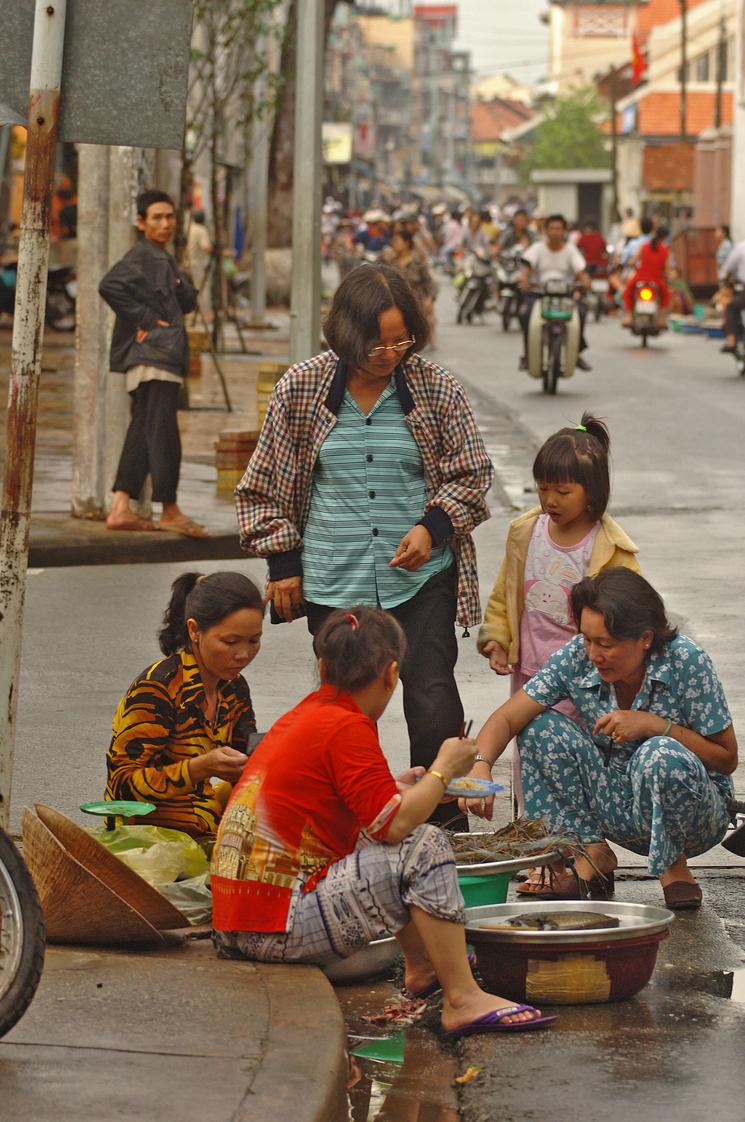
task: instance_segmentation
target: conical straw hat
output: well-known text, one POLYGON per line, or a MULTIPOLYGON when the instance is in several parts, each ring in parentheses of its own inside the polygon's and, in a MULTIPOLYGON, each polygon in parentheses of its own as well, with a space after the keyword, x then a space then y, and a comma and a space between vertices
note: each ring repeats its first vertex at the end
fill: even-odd
POLYGON ((48 941, 54 943, 93 945, 160 945, 165 941, 161 933, 112 889, 81 864, 64 848, 47 827, 29 808, 22 808, 23 856, 37 888, 44 914, 48 941))
POLYGON ((38 817, 62 846, 78 862, 112 890, 157 929, 170 929, 188 927, 188 920, 173 904, 84 829, 57 809, 43 804, 35 804, 38 817))

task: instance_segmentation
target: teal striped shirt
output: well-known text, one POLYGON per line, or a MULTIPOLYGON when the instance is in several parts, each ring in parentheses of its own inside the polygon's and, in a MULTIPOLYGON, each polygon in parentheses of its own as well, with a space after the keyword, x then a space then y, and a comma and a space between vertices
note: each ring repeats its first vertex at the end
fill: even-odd
POLYGON ((356 603, 391 608, 412 598, 430 577, 454 564, 454 556, 448 544, 433 547, 430 559, 415 573, 388 566, 402 538, 423 516, 426 500, 423 467, 419 448, 407 425, 393 379, 367 417, 346 390, 336 423, 322 445, 314 469, 310 510, 304 533, 302 551, 304 596, 309 602, 336 607, 348 607, 356 603))

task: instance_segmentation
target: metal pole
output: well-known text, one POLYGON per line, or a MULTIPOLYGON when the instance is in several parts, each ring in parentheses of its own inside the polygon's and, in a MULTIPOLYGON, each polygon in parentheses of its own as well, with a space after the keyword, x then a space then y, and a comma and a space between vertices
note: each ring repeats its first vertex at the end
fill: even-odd
MULTIPOLYGON (((268 124, 264 116, 254 116, 251 128, 251 153, 249 175, 249 198, 251 265, 250 292, 251 316, 251 326, 260 327, 264 325, 266 317, 266 276, 265 261, 267 244, 268 192, 268 177, 270 140, 268 124)), ((263 99, 264 83, 260 81, 257 96, 263 99)))
POLYGON ((611 125, 611 178, 612 200, 612 213, 611 224, 615 222, 620 213, 619 208, 618 183, 618 140, 617 117, 617 72, 614 66, 610 74, 610 103, 611 125))
POLYGON ((73 516, 81 518, 105 514, 106 502, 106 404, 108 384, 108 350, 109 312, 98 293, 98 284, 108 267, 108 208, 105 204, 109 191, 109 149, 103 145, 81 144, 79 150, 78 237, 85 250, 79 256, 77 270, 76 356, 75 360, 72 505, 73 516))
POLYGON ((687 9, 687 0, 679 0, 680 10, 681 50, 680 81, 680 132, 681 138, 685 139, 687 134, 687 64, 688 60, 687 9))
POLYGON ((317 352, 320 341, 320 294, 321 290, 320 229, 322 150, 324 17, 324 0, 304 0, 297 8, 297 68, 295 113, 291 308, 290 315, 290 362, 296 362, 317 352))
POLYGON ((7 422, 7 448, 0 517, 0 750, 0 826, 8 827, 21 649, 38 398, 41 363, 49 249, 50 215, 56 152, 67 0, 36 1, 30 80, 28 128, 16 298, 14 314, 7 422))
POLYGON ((726 33, 724 16, 720 16, 719 27, 719 37, 717 47, 716 93, 715 104, 715 128, 720 129, 722 125, 722 112, 723 88, 726 58, 726 33))

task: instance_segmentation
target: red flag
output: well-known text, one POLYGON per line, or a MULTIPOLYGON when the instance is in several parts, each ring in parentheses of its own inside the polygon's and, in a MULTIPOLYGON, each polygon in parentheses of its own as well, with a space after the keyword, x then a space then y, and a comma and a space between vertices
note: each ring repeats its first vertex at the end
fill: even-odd
POLYGON ((636 31, 632 32, 631 53, 631 80, 632 86, 637 86, 641 81, 647 69, 647 60, 641 48, 636 31))

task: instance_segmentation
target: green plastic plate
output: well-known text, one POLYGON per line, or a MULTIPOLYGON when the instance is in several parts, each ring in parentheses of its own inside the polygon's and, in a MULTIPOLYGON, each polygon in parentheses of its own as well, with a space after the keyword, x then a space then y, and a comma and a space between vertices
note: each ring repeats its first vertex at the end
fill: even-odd
POLYGON ((155 804, 133 800, 114 800, 110 801, 93 802, 80 805, 80 810, 86 813, 99 816, 116 817, 122 817, 127 818, 137 816, 145 816, 156 809, 155 804))
POLYGON ((403 1063, 404 1057, 405 1037, 402 1031, 392 1036, 379 1038, 373 1041, 369 1041, 353 1049, 350 1053, 357 1057, 383 1063, 403 1063))

